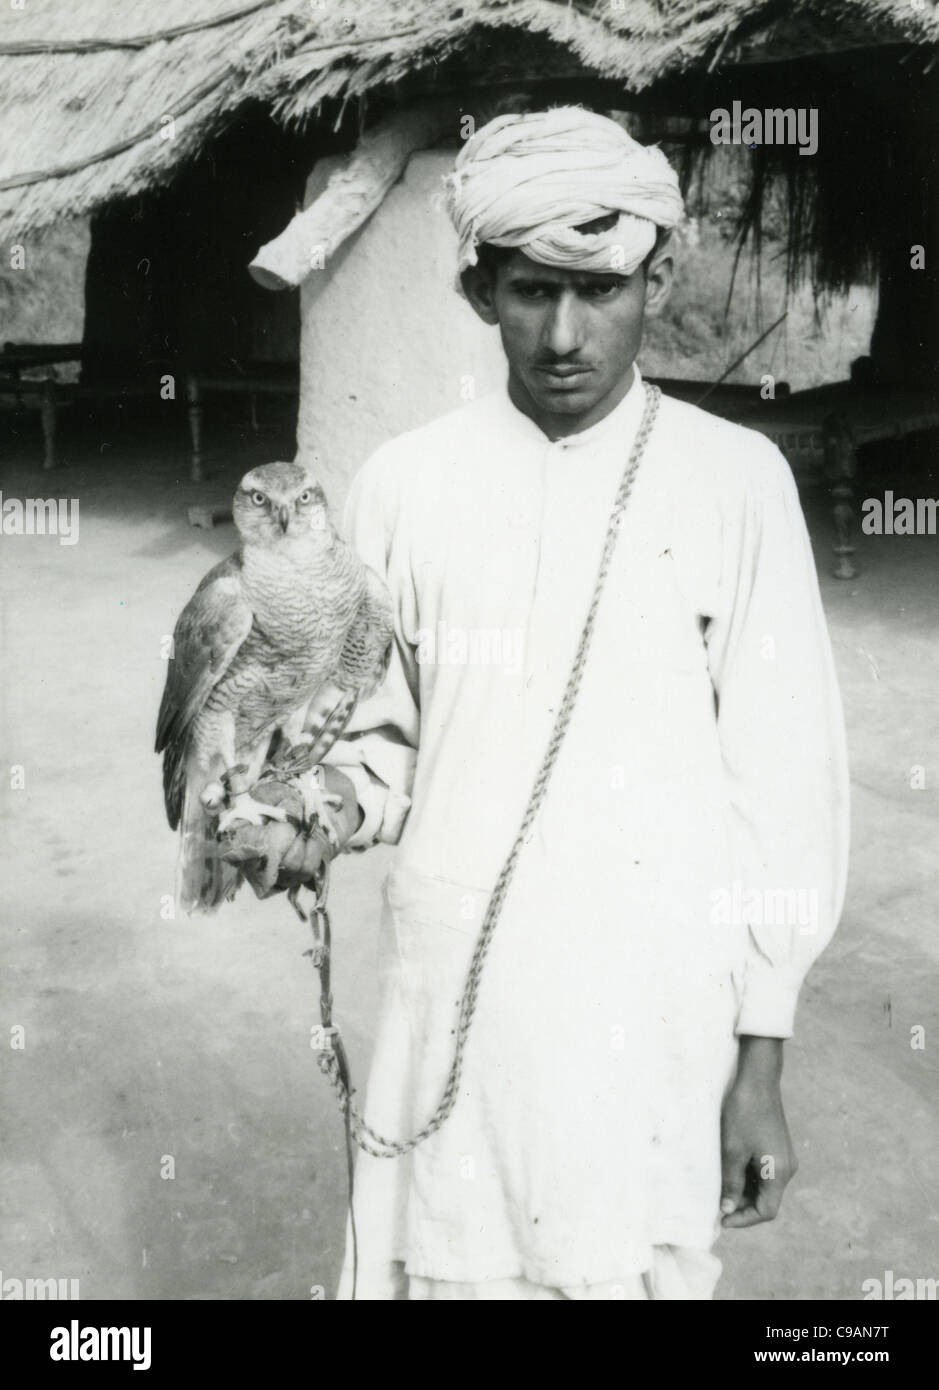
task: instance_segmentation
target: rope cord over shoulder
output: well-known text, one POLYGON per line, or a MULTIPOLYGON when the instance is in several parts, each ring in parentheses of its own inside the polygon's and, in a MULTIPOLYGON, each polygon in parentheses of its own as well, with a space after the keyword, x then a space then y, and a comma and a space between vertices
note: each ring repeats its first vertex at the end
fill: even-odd
MULTIPOLYGON (((642 419, 612 507, 591 601, 557 717, 520 826, 493 889, 474 950, 460 1004, 453 1059, 440 1102, 430 1119, 408 1140, 394 1140, 374 1131, 355 1105, 344 1053, 328 1046, 320 1055, 320 1065, 338 1095, 340 1107, 346 1118, 347 1131, 362 1150, 377 1158, 393 1158, 411 1152, 441 1128, 454 1108, 457 1099, 466 1044, 476 1009, 478 993, 486 957, 519 859, 530 830, 542 804, 574 710, 592 640, 595 624, 621 525, 633 484, 658 412, 661 393, 656 386, 645 383, 646 397, 642 419)), ((331 999, 326 986, 327 1016, 331 1025, 331 999)))

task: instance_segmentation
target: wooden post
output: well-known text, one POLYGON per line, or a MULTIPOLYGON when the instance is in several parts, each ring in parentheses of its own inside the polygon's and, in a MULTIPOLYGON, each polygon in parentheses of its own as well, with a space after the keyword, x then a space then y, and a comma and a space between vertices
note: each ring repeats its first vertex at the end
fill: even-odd
POLYGON ((330 175, 326 187, 313 204, 297 214, 278 237, 262 246, 248 267, 252 278, 266 289, 297 288, 314 270, 325 268, 326 262, 380 205, 391 186, 400 177, 412 152, 432 146, 451 122, 455 129, 458 110, 450 102, 433 103, 388 115, 363 137, 352 154, 329 158, 330 175))
POLYGON ((842 579, 853 579, 858 573, 854 562, 856 527, 856 505, 855 486, 857 475, 857 453, 855 441, 847 421, 844 417, 828 416, 824 423, 825 470, 833 503, 834 538, 833 549, 836 560, 833 576, 842 579))

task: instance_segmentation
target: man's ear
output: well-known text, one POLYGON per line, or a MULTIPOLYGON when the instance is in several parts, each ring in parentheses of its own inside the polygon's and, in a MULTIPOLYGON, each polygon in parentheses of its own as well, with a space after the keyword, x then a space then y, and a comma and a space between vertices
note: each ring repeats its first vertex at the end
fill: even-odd
POLYGON ((654 253, 645 271, 646 281, 646 293, 644 309, 645 318, 654 318, 662 312, 669 298, 672 288, 674 272, 674 261, 668 246, 664 245, 654 253))
POLYGON ((469 303, 483 322, 491 326, 497 325, 499 320, 494 301, 495 274, 477 264, 466 268, 461 274, 460 278, 463 291, 469 303))

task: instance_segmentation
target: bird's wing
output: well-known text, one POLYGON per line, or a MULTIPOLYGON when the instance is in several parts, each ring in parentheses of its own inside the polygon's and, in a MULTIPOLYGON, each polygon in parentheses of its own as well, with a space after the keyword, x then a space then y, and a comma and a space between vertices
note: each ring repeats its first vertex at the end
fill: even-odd
POLYGON ((366 582, 363 597, 348 629, 339 664, 333 678, 319 692, 307 711, 306 729, 314 735, 310 759, 311 765, 322 761, 346 727, 359 700, 373 694, 384 678, 389 665, 394 625, 392 600, 384 583, 375 571, 364 565, 366 582))
POLYGON ((394 626, 393 603, 384 582, 372 568, 364 565, 366 584, 362 599, 348 630, 340 662, 339 680, 341 684, 354 686, 358 698, 365 698, 374 693, 385 677, 390 659, 394 626))
POLYGON ((178 819, 178 802, 181 795, 189 732, 194 719, 204 705, 211 691, 228 668, 252 627, 253 614, 243 594, 237 557, 231 557, 209 571, 182 612, 174 630, 174 655, 170 662, 157 724, 156 752, 165 752, 164 783, 167 794, 167 810, 171 820, 178 819))

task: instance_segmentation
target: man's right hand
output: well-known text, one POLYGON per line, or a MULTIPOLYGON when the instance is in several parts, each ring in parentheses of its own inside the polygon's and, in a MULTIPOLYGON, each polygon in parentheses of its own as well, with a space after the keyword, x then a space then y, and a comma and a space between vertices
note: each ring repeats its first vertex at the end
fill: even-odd
POLYGON ((324 863, 339 853, 360 824, 361 816, 351 781, 337 769, 325 764, 321 772, 326 794, 341 797, 342 805, 329 812, 338 846, 331 845, 326 834, 319 826, 306 833, 302 827, 303 803, 295 779, 279 781, 273 778, 263 779, 250 791, 255 800, 281 806, 288 819, 265 821, 260 827, 238 821, 221 837, 223 858, 230 863, 238 865, 257 896, 263 899, 285 889, 313 882, 321 873, 324 863))

